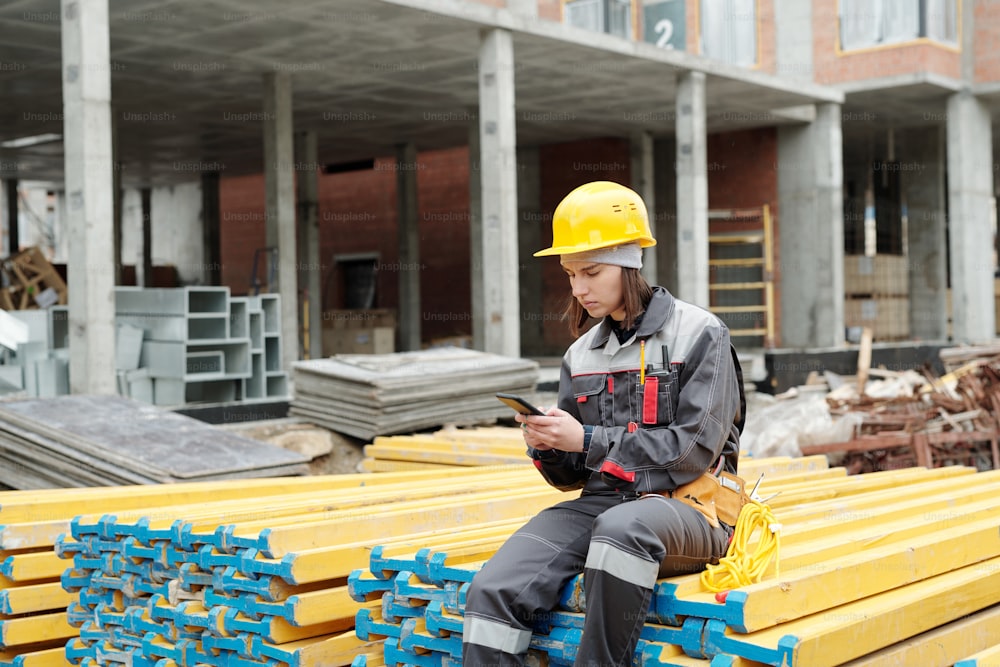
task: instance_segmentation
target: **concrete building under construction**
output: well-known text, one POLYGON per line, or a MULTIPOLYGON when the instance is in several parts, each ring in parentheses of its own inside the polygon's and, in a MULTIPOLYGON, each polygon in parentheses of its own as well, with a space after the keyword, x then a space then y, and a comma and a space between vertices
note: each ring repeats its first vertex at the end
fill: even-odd
POLYGON ((281 294, 283 331, 285 363, 320 354, 325 312, 394 310, 395 349, 416 349, 440 338, 466 337, 475 348, 511 355, 557 356, 569 341, 561 315, 568 291, 557 262, 530 257, 549 242, 552 209, 566 192, 585 181, 607 179, 634 186, 649 205, 659 245, 644 258, 647 277, 726 319, 742 349, 842 349, 860 326, 874 327, 876 340, 977 342, 995 337, 995 197, 998 181, 992 126, 1000 104, 1000 6, 987 0, 304 0, 288 3, 229 0, 13 0, 0 7, 0 92, 0 178, 5 182, 4 254, 37 242, 68 269, 72 390, 113 392, 113 286, 117 283, 228 285, 236 295, 268 288, 281 294), (159 283, 155 266, 174 267, 159 283))

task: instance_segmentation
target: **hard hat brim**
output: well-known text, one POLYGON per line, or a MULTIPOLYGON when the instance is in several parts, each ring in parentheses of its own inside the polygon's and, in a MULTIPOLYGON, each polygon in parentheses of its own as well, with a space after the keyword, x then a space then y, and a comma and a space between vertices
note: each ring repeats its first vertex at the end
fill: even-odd
MULTIPOLYGON (((619 240, 616 240, 601 244, 591 244, 568 246, 555 246, 532 253, 534 257, 552 256, 559 255, 568 255, 592 251, 593 250, 620 245, 624 242, 619 240)), ((648 248, 656 245, 656 239, 641 239, 634 242, 638 242, 641 248, 648 248)))

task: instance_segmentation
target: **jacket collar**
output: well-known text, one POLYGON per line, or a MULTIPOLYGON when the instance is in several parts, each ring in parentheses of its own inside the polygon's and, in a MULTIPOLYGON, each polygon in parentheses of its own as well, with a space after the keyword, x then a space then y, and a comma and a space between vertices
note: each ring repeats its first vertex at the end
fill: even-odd
MULTIPOLYGON (((633 339, 645 339, 662 329, 667 320, 673 312, 675 304, 675 299, 664 287, 654 286, 652 298, 648 305, 635 337, 633 339)), ((596 349, 606 345, 612 332, 608 319, 604 318, 598 326, 598 330, 595 335, 590 347, 596 349)))

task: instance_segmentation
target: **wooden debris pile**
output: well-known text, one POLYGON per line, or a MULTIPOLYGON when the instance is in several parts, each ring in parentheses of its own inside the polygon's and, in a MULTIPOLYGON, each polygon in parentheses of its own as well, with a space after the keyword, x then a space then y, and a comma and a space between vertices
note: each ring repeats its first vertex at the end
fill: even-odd
POLYGON ((0 265, 5 285, 0 291, 0 308, 7 310, 18 310, 42 308, 57 304, 63 305, 67 303, 67 286, 62 278, 38 247, 32 246, 3 260, 0 265))
POLYGON ((1000 345, 953 348, 942 350, 940 355, 947 372, 939 377, 927 370, 898 372, 879 369, 867 369, 867 374, 878 379, 864 383, 864 374, 859 374, 858 386, 865 387, 860 393, 854 385, 844 384, 833 389, 825 398, 832 415, 842 416, 854 413, 862 416, 852 440, 845 443, 833 443, 802 448, 803 453, 812 454, 840 451, 849 453, 844 465, 856 472, 912 466, 970 465, 981 470, 1000 467, 998 441, 1000 437, 1000 345))

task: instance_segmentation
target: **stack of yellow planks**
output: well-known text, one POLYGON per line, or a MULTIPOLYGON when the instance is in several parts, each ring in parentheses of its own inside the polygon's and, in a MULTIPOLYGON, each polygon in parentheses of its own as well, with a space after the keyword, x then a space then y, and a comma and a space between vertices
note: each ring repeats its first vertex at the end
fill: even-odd
MULTIPOLYGON (((843 665, 952 665, 965 658, 986 665, 1000 630, 1000 473, 977 473, 971 468, 915 469, 853 477, 829 477, 784 483, 778 474, 761 484, 764 494, 780 492, 771 502, 784 527, 780 577, 774 570, 760 583, 729 592, 723 602, 703 589, 697 575, 659 581, 635 658, 641 665, 802 665, 812 667, 843 665)), ((399 664, 460 665, 464 589, 482 563, 463 558, 460 548, 457 552, 426 550, 388 562, 375 552, 368 570, 354 574, 348 588, 359 601, 381 595, 382 609, 359 611, 356 634, 369 639, 385 637, 385 659, 399 664)), ((564 591, 561 608, 537 622, 531 646, 549 665, 573 665, 582 627, 582 583, 578 576, 564 591)))
POLYGON ((530 465, 523 438, 519 429, 507 427, 477 427, 473 428, 445 428, 426 434, 375 437, 364 449, 365 456, 360 467, 367 472, 381 472, 415 470, 452 470, 456 467, 499 465, 530 465))
MULTIPOLYGON (((0 666, 129 664, 133 667, 218 666, 459 665, 465 589, 475 572, 528 517, 568 496, 546 486, 532 466, 513 466, 437 470, 217 483, 0 493, 0 545, 5 569, 22 580, 0 579, 0 599, 43 600, 41 591, 19 594, 16 589, 61 582, 70 603, 0 615, 0 636, 19 644, 0 645, 0 666), (64 635, 30 645, 1 632, 26 619, 59 627, 64 635)), ((969 468, 913 469, 849 477, 843 468, 828 469, 824 457, 741 460, 741 472, 751 484, 764 474, 760 489, 783 525, 780 576, 772 569, 761 583, 730 592, 723 604, 702 589, 698 576, 660 580, 636 658, 644 665, 774 665, 991 664, 988 651, 1000 635, 1000 534, 1000 473, 976 473, 969 468)), ((533 659, 555 666, 573 664, 585 604, 579 578, 567 585, 560 609, 540 620, 532 645, 533 659)))

